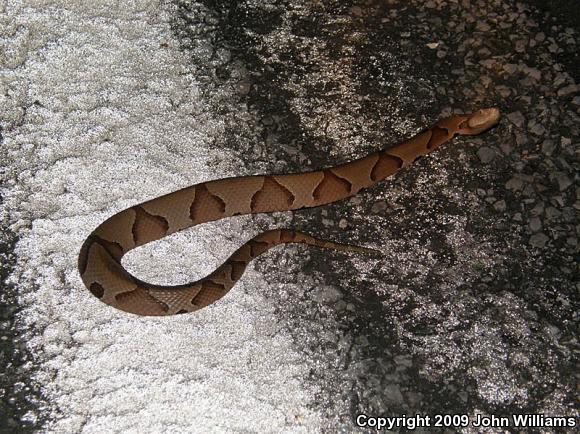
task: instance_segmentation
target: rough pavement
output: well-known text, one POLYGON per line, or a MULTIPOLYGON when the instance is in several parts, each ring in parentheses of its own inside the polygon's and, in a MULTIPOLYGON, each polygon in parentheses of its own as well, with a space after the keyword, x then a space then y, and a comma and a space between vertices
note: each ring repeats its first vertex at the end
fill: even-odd
POLYGON ((520 2, 508 1, 269 2, 208 1, 202 2, 139 2, 129 8, 76 9, 56 2, 51 8, 19 8, 11 2, 4 9, 2 41, 9 49, 3 69, 3 212, 12 236, 6 238, 11 302, 19 301, 19 315, 3 311, 3 335, 19 349, 2 397, 9 432, 43 426, 53 432, 125 430, 191 432, 192 426, 203 432, 353 432, 356 414, 384 415, 453 413, 506 415, 521 412, 579 416, 576 397, 578 281, 579 141, 578 32, 520 2), (378 187, 344 203, 313 210, 236 220, 182 235, 128 259, 141 276, 168 282, 182 281, 211 270, 230 250, 259 230, 286 224, 322 236, 381 248, 386 254, 379 261, 288 246, 260 259, 224 303, 194 317, 158 321, 144 320, 113 312, 88 297, 75 271, 76 246, 101 218, 137 201, 210 177, 316 168, 359 156, 410 135, 446 113, 498 104, 505 116, 500 126, 485 136, 457 141, 378 187))

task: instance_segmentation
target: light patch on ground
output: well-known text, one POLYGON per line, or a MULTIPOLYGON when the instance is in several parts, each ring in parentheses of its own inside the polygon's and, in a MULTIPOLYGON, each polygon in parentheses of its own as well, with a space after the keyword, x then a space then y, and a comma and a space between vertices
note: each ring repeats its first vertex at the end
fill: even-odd
MULTIPOLYGON (((186 57, 172 40, 167 17, 156 0, 117 3, 105 1, 82 4, 64 1, 6 2, 2 17, 1 41, 5 49, 6 66, 1 72, 0 113, 4 120, 3 158, 8 164, 3 193, 5 197, 4 211, 19 237, 17 267, 11 278, 18 286, 25 309, 20 324, 29 331, 29 350, 36 355, 36 380, 41 384, 52 411, 51 432, 264 432, 283 432, 291 425, 294 432, 317 432, 318 417, 307 408, 311 399, 301 386, 310 364, 292 349, 291 339, 272 326, 276 320, 268 303, 257 295, 262 280, 250 270, 241 284, 219 304, 194 316, 163 319, 141 318, 118 312, 98 302, 84 289, 75 266, 80 243, 100 221, 127 206, 199 181, 222 176, 228 169, 228 155, 209 146, 224 130, 224 121, 207 109, 186 57)), ((234 243, 223 239, 239 240, 243 220, 219 225, 209 225, 138 251, 127 259, 130 267, 138 275, 171 283, 183 282, 205 274, 235 248, 234 243), (154 256, 154 264, 172 263, 159 276, 148 260, 154 256), (209 255, 207 240, 214 240, 209 255)))

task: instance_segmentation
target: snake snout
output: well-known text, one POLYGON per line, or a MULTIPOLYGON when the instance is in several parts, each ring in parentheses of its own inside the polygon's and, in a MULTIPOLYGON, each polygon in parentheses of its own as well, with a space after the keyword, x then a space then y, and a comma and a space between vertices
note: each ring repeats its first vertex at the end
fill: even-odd
POLYGON ((479 110, 471 114, 467 122, 467 125, 470 130, 470 134, 478 134, 492 127, 497 124, 500 118, 500 112, 498 108, 488 108, 479 110))

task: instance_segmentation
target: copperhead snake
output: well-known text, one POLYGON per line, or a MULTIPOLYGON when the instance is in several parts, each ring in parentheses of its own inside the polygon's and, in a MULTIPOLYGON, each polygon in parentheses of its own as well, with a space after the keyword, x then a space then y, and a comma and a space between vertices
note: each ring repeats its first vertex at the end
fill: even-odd
POLYGON ((103 302, 121 310, 139 315, 156 316, 193 312, 214 302, 224 296, 242 275, 250 261, 274 246, 286 243, 300 243, 326 248, 363 253, 373 253, 372 249, 320 240, 303 233, 287 229, 271 230, 258 235, 243 245, 210 275, 195 282, 176 286, 161 286, 147 283, 130 274, 120 262, 124 254, 137 247, 198 224, 236 215, 302 209, 328 204, 354 195, 362 189, 372 186, 445 143, 456 135, 474 135, 482 133, 496 124, 500 116, 498 108, 490 108, 463 115, 454 115, 438 121, 434 126, 397 145, 356 160, 322 170, 294 174, 245 176, 219 179, 201 183, 158 197, 119 212, 100 224, 86 239, 80 251, 78 265, 82 280, 91 293, 103 302))

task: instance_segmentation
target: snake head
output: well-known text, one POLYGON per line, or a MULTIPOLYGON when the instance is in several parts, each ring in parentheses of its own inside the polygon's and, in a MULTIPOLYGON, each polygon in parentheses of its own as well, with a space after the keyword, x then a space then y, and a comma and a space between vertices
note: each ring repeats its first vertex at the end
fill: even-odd
POLYGON ((476 135, 481 133, 496 125, 500 118, 500 112, 498 108, 490 108, 486 109, 481 109, 466 116, 466 119, 461 124, 458 129, 458 133, 468 135, 476 135))

